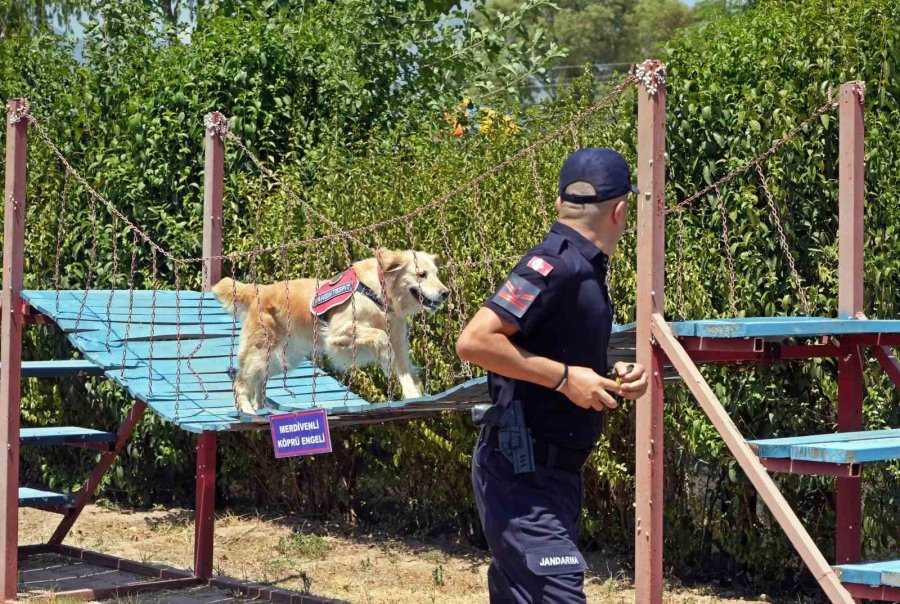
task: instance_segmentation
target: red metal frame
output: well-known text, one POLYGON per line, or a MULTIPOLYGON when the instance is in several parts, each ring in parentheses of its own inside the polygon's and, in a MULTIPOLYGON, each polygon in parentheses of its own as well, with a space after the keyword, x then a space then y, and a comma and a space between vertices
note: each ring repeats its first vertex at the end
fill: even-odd
POLYGON ((886 601, 900 602, 900 587, 884 586, 874 586, 851 583, 845 583, 844 585, 854 598, 863 598, 886 601))
POLYGON ((23 323, 21 292, 23 282, 25 199, 27 143, 27 119, 13 120, 27 105, 27 100, 11 100, 7 106, 7 138, 5 166, 3 259, 2 324, 0 331, 0 451, 4 451, 6 470, 0 478, 0 544, 4 548, 0 562, 0 595, 5 600, 15 600, 17 593, 18 568, 17 563, 21 380, 22 333, 23 323))
MULTIPOLYGON (((841 86, 839 116, 839 317, 864 320, 863 263, 864 227, 864 140, 863 102, 857 83, 848 83, 841 86)), ((835 558, 838 564, 858 562, 861 558, 862 524, 862 477, 845 477, 836 479, 835 501, 836 507, 836 535, 835 558)), ((847 354, 838 360, 838 374, 837 430, 841 432, 861 430, 864 387, 861 350, 858 346, 851 346, 847 354)))
MULTIPOLYGON (((315 604, 325 604, 333 601, 224 578, 212 578, 216 467, 216 432, 205 432, 198 437, 197 456, 197 492, 195 542, 195 568, 193 572, 163 568, 68 546, 61 543, 91 498, 116 457, 121 451, 147 407, 144 401, 136 401, 118 430, 115 444, 75 444, 101 451, 101 459, 77 495, 72 507, 43 509, 65 514, 47 544, 18 546, 18 487, 22 329, 23 324, 44 324, 50 321, 21 300, 24 247, 24 199, 27 120, 15 122, 8 119, 4 237, 4 283, 0 309, 11 309, 2 313, 0 385, 0 450, 7 450, 7 471, 0 476, 0 541, 4 546, 0 568, 1 601, 15 601, 17 596, 18 558, 44 554, 54 554, 80 560, 88 563, 156 579, 100 589, 81 589, 55 593, 59 599, 102 599, 153 590, 178 589, 194 585, 206 584, 276 601, 315 604)), ((203 256, 210 259, 204 264, 203 287, 208 291, 221 276, 222 224, 222 205, 224 150, 221 126, 225 118, 220 114, 212 114, 206 138, 203 256)), ((26 101, 10 101, 8 108, 8 118, 25 105, 26 101)))
POLYGON ((846 604, 853 604, 853 599, 842 586, 834 571, 819 550, 798 518, 703 377, 690 357, 673 334, 661 313, 654 313, 651 332, 668 358, 682 376, 685 384, 691 391, 741 467, 813 575, 832 602, 846 604))
POLYGON ((97 600, 130 595, 143 592, 159 590, 174 590, 201 584, 202 580, 188 571, 181 571, 128 560, 113 556, 64 545, 40 544, 40 545, 19 546, 19 556, 23 558, 46 554, 53 554, 81 561, 87 564, 103 567, 155 579, 150 581, 140 581, 107 588, 87 588, 54 592, 54 596, 60 600, 97 600))
POLYGON ((666 87, 660 82, 654 95, 644 84, 638 85, 638 136, 637 175, 639 194, 637 213, 638 231, 637 245, 636 360, 646 368, 650 376, 649 387, 636 406, 635 585, 637 602, 659 603, 662 599, 663 585, 663 494, 664 358, 652 341, 650 318, 654 312, 664 312, 665 166, 665 123, 666 87))
POLYGON ((832 476, 839 477, 860 477, 862 472, 860 464, 839 464, 789 459, 791 458, 760 458, 759 460, 766 469, 772 472, 806 475, 832 476))
MULTIPOLYGON (((661 535, 653 514, 662 509, 661 488, 656 486, 655 464, 662 448, 661 410, 662 406, 661 360, 665 354, 693 394, 830 600, 850 604, 854 600, 810 537, 766 470, 795 473, 812 473, 836 476, 837 533, 835 554, 839 563, 859 561, 861 536, 861 468, 855 464, 834 465, 788 460, 757 458, 697 369, 696 362, 748 361, 755 362, 827 357, 839 358, 839 395, 837 423, 840 431, 861 430, 863 381, 861 346, 877 346, 875 355, 894 381, 900 385, 900 364, 884 346, 900 346, 900 336, 893 334, 866 334, 846 336, 817 344, 782 345, 758 339, 733 339, 675 338, 664 318, 664 197, 654 186, 662 180, 660 155, 663 147, 664 95, 654 103, 641 88, 638 109, 638 185, 643 192, 638 212, 637 308, 636 312, 638 361, 650 369, 652 379, 646 396, 637 404, 636 451, 636 602, 661 603, 661 586, 657 588, 656 569, 661 569, 662 551, 654 543, 661 535), (649 517, 652 535, 643 534, 649 517)), ((841 319, 863 319, 863 110, 861 90, 856 82, 841 87, 840 120, 840 212, 839 311, 841 319)), ((894 597, 883 588, 875 589, 853 586, 855 597, 894 597)))
MULTIPOLYGON (((204 258, 203 290, 208 291, 221 279, 222 267, 222 243, 223 190, 224 184, 224 143, 221 130, 228 124, 222 113, 214 112, 207 116, 207 127, 204 142, 205 151, 204 172, 204 205, 202 254, 204 258)), ((198 436, 196 468, 195 541, 194 574, 206 580, 212 578, 214 541, 217 432, 204 432, 198 436)))

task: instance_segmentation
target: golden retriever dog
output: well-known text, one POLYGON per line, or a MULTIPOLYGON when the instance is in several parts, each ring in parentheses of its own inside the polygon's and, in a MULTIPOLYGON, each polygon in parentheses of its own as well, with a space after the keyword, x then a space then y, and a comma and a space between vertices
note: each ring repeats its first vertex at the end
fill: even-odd
POLYGON ((284 368, 293 368, 304 358, 324 352, 338 370, 378 363, 388 378, 392 370, 397 377, 405 399, 422 396, 422 389, 409 355, 407 318, 422 311, 435 312, 449 296, 449 289, 439 280, 436 255, 414 250, 398 251, 380 249, 380 276, 379 260, 373 257, 353 263, 359 283, 374 293, 381 305, 357 289, 347 301, 316 318, 311 310, 317 287, 317 279, 302 278, 265 285, 244 284, 225 277, 213 287, 213 293, 226 310, 243 320, 238 349, 238 368, 234 384, 237 408, 244 413, 255 414, 265 406, 265 382, 267 377, 280 374, 284 368))

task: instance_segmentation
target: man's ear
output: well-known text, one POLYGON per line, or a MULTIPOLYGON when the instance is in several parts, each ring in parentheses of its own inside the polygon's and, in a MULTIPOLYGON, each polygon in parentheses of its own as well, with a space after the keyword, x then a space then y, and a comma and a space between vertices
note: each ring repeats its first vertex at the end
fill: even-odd
POLYGON ((380 248, 377 252, 377 258, 380 258, 379 263, 384 273, 391 273, 399 270, 405 265, 405 256, 400 252, 398 252, 384 248, 380 248))
POLYGON ((625 199, 621 199, 617 201, 612 213, 613 217, 614 223, 618 225, 624 223, 627 217, 627 203, 625 199))

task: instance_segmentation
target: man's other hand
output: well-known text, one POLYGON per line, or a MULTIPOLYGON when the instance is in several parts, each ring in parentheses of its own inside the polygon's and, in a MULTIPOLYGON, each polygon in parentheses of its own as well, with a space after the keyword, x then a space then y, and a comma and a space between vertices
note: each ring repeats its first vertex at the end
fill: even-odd
POLYGON ((615 409, 618 405, 615 399, 607 390, 615 391, 618 387, 615 381, 601 376, 589 368, 570 366, 567 381, 561 392, 571 400, 576 405, 582 408, 601 411, 605 408, 615 409))
POLYGON ((626 399, 635 400, 641 397, 646 391, 648 384, 646 370, 641 364, 634 363, 616 362, 613 368, 613 372, 617 377, 617 386, 615 389, 616 393, 626 399))

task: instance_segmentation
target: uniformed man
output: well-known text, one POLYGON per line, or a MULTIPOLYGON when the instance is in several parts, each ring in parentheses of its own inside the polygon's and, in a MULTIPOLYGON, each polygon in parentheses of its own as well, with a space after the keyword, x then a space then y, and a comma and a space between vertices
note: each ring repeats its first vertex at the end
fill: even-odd
POLYGON ((585 603, 583 584, 585 562, 577 546, 577 528, 582 500, 582 468, 601 434, 605 410, 617 408, 616 396, 635 400, 646 390, 647 382, 643 366, 617 362, 611 373, 606 360, 612 322, 612 306, 605 282, 609 261, 625 229, 629 194, 635 192, 626 160, 609 148, 583 148, 569 156, 561 169, 556 206, 559 218, 543 241, 521 259, 502 286, 493 294, 465 328, 456 343, 459 356, 488 370, 492 405, 476 410, 476 422, 483 426, 473 456, 472 478, 479 514, 493 558, 487 575, 491 603, 585 603))

